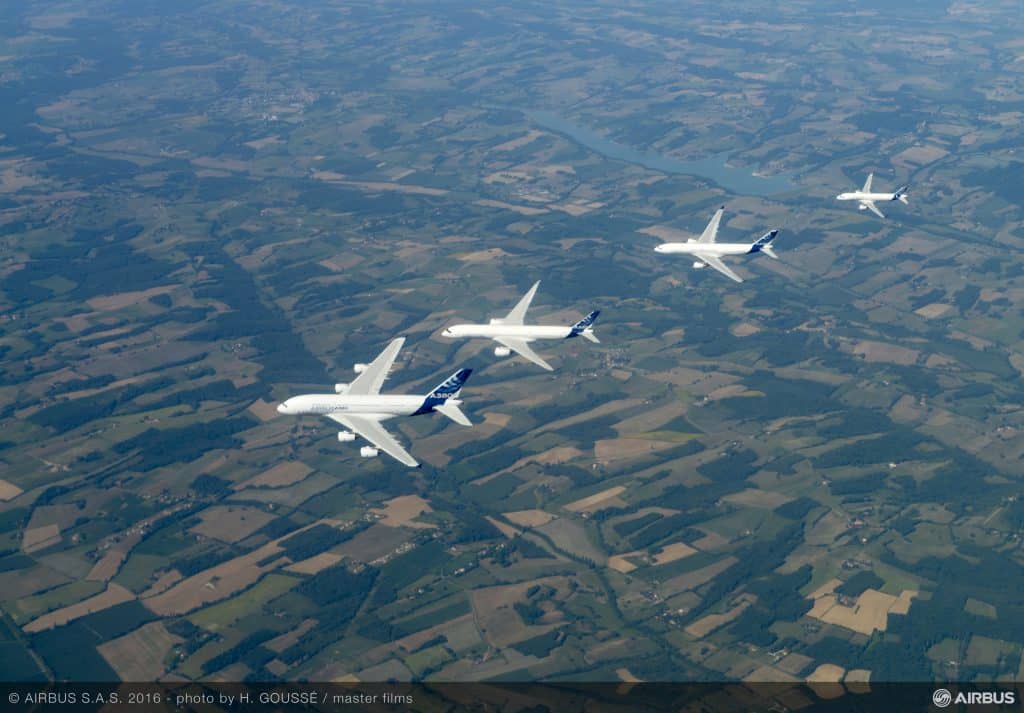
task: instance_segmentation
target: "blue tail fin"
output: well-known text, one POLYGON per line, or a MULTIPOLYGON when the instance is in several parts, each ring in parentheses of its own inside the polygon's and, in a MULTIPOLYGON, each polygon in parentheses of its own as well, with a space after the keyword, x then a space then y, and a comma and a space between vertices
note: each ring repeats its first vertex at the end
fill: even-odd
POLYGON ((769 248, 770 244, 776 237, 779 231, 777 229, 771 231, 760 238, 751 245, 750 253, 755 253, 769 248))
POLYGON ((428 395, 429 398, 438 399, 442 399, 455 398, 472 373, 472 369, 463 368, 456 372, 432 390, 428 395))
POLYGON ((593 325, 600 313, 600 310, 596 310, 591 312, 585 317, 573 325, 571 327, 570 337, 577 336, 593 325))

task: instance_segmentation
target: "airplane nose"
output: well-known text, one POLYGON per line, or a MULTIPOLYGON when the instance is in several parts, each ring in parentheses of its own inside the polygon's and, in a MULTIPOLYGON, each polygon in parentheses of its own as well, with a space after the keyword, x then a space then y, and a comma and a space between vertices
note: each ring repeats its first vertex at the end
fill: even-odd
POLYGON ((286 408, 286 404, 282 403, 277 406, 277 412, 283 414, 287 413, 286 408))

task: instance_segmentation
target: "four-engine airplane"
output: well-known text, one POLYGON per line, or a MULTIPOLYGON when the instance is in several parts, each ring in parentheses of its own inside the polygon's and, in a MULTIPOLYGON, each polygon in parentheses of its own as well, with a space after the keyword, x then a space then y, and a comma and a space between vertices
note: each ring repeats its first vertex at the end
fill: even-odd
POLYGON ((744 281, 720 260, 720 256, 763 253, 774 259, 779 259, 770 245, 778 234, 778 230, 771 230, 753 243, 717 243, 716 238, 724 207, 717 210, 699 238, 684 242, 664 243, 654 248, 655 251, 664 254, 679 254, 692 255, 696 260, 693 264, 694 269, 709 266, 736 282, 744 281))
POLYGON ((381 421, 398 416, 414 416, 438 411, 460 425, 471 426, 471 422, 460 409, 459 392, 471 373, 472 369, 460 369, 426 395, 381 395, 380 390, 405 340, 397 337, 371 364, 356 364, 354 369, 358 375, 350 384, 335 384, 335 394, 310 394, 291 397, 276 407, 279 413, 291 415, 315 414, 325 416, 344 427, 338 434, 339 441, 350 442, 360 436, 373 445, 360 448, 361 457, 376 457, 380 449, 408 467, 418 467, 418 463, 394 438, 382 425, 381 421))
POLYGON ((899 201, 908 205, 907 194, 908 186, 901 186, 891 193, 871 193, 871 186, 873 178, 873 173, 869 173, 862 190, 841 193, 836 196, 836 200, 842 201, 857 200, 859 210, 870 210, 884 220, 885 216, 875 205, 875 201, 899 201))
POLYGON ((519 302, 505 317, 491 319, 489 324, 460 324, 449 327, 442 332, 442 336, 449 338, 470 338, 479 337, 492 339, 500 345, 494 349, 495 356, 504 357, 514 352, 549 371, 554 369, 530 348, 529 343, 539 339, 567 339, 581 336, 596 344, 600 342, 591 330, 599 314, 598 310, 593 311, 581 320, 570 326, 541 326, 524 324, 524 318, 539 285, 538 280, 519 302))

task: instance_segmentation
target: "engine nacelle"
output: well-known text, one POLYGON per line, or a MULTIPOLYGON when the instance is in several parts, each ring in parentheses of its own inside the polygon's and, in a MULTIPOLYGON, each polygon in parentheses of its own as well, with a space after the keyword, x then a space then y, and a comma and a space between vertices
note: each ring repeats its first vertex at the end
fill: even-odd
POLYGON ((365 371, 368 367, 368 365, 364 363, 357 363, 353 365, 353 370, 356 374, 360 374, 365 371))
POLYGON ((490 325, 500 325, 504 324, 504 320, 500 318, 492 318, 488 321, 490 325))
POLYGON ((334 385, 334 389, 337 394, 343 394, 348 391, 349 385, 345 383, 338 383, 334 385))
POLYGON ((867 210, 867 206, 863 204, 859 204, 858 207, 858 209, 862 211, 867 210))
POLYGON ((360 456, 364 458, 370 458, 377 457, 379 453, 378 449, 368 446, 363 446, 360 450, 360 456))
POLYGON ((701 262, 694 262, 692 266, 695 269, 700 269, 706 267, 705 263, 701 262))
POLYGON ((353 433, 348 431, 340 431, 338 434, 338 438, 339 442, 351 442, 355 440, 357 436, 353 433))
POLYGON ((506 347, 495 347, 494 352, 495 356, 500 357, 505 357, 510 356, 511 352, 510 348, 506 347))

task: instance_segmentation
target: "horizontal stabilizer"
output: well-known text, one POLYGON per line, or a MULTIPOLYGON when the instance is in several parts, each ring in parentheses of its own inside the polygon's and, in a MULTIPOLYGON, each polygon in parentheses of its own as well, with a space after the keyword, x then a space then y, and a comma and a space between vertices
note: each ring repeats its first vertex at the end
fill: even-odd
POLYGON ((449 400, 434 407, 434 410, 441 413, 457 423, 464 426, 472 426, 472 423, 453 400, 449 400))

